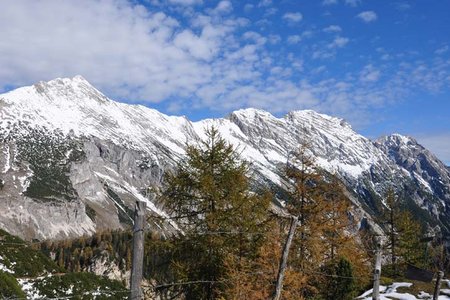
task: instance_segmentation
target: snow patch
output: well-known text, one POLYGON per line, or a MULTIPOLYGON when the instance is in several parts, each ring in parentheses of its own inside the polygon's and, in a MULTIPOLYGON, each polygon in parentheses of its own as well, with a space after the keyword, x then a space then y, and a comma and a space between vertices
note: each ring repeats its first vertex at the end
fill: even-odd
MULTIPOLYGON (((430 295, 424 292, 420 292, 418 296, 419 298, 415 296, 408 293, 400 293, 396 290, 401 287, 411 287, 413 283, 403 282, 395 283, 389 286, 380 286, 380 300, 389 300, 393 299, 406 300, 414 300, 427 299, 430 295)), ((355 299, 366 300, 371 300, 372 298, 373 289, 370 289, 355 299)), ((441 289, 441 293, 438 299, 441 300, 450 300, 450 296, 442 295, 445 291, 441 289)))
POLYGON ((429 183, 422 178, 417 172, 413 172, 413 175, 416 180, 424 187, 430 191, 432 194, 433 192, 433 191, 429 183))
POLYGON ((6 144, 5 147, 4 151, 5 157, 5 162, 4 169, 2 171, 3 174, 7 173, 9 170, 11 166, 10 167, 11 162, 10 164, 11 157, 10 152, 9 145, 6 144))
MULTIPOLYGON (((6 266, 1 262, 0 263, 0 270, 5 272, 13 274, 15 272, 13 271, 6 266)), ((0 261, 3 261, 4 260, 2 256, 0 256, 0 261)), ((14 263, 10 263, 14 266, 15 265, 15 261, 14 263)))
POLYGON ((40 294, 38 290, 33 286, 33 282, 32 279, 18 279, 18 283, 20 284, 22 289, 25 293, 27 295, 27 299, 42 299, 45 297, 44 296, 40 294))
POLYGON ((2 263, 0 261, 0 269, 1 271, 9 273, 14 274, 14 271, 10 269, 2 263))

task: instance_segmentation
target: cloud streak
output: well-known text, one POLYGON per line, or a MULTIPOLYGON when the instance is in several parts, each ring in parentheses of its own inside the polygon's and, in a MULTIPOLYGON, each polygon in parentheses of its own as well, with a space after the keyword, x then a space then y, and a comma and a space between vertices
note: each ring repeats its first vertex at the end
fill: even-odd
POLYGON ((357 16, 355 16, 361 20, 366 23, 370 23, 376 21, 378 18, 377 14, 373 11, 364 11, 360 13, 357 16))
POLYGON ((287 13, 283 15, 283 19, 284 19, 290 22, 295 22, 293 23, 299 22, 303 19, 303 15, 299 12, 295 12, 297 13, 287 13))
POLYGON ((342 28, 340 26, 336 25, 331 25, 323 29, 324 32, 331 33, 341 32, 342 30, 342 28))

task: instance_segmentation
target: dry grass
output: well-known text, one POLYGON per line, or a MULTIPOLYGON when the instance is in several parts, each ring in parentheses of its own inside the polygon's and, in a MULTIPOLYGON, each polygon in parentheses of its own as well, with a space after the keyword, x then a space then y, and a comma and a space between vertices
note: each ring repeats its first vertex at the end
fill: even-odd
POLYGON ((405 282, 410 282, 414 284, 410 287, 399 287, 396 292, 403 293, 408 293, 416 296, 422 291, 423 291, 431 295, 433 295, 435 284, 435 282, 426 283, 426 282, 417 281, 409 280, 405 280, 405 282))

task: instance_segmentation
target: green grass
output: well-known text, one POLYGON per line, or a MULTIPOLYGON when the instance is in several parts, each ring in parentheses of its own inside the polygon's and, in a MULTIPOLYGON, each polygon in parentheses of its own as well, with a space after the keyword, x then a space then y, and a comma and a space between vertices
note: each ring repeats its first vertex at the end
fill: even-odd
POLYGON ((403 293, 409 293, 416 296, 422 291, 429 293, 431 295, 433 295, 435 284, 434 282, 427 283, 425 282, 410 280, 405 280, 405 282, 411 282, 413 285, 410 287, 399 287, 396 292, 403 293))
MULTIPOLYGON (((381 277, 380 280, 380 285, 386 286, 390 286, 391 285, 395 282, 408 282, 413 284, 409 287, 398 287, 397 290, 398 293, 408 293, 413 295, 418 296, 421 291, 423 291, 432 295, 434 291, 435 283, 433 282, 424 282, 418 281, 402 278, 395 278, 395 279, 387 277, 381 277)), ((372 288, 371 284, 367 289, 372 288)))
POLYGON ((394 279, 387 277, 382 277, 384 276, 380 277, 380 285, 386 285, 384 286, 392 285, 394 283, 394 279))

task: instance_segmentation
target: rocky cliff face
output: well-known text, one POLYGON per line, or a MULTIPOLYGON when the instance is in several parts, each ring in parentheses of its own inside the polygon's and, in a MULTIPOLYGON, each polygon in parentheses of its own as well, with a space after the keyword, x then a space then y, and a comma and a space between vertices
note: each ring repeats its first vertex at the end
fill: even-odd
MULTIPOLYGON (((154 204, 148 188, 158 186, 164 173, 174 167, 177 161, 183 157, 185 143, 195 143, 204 136, 204 128, 214 125, 218 128, 222 136, 239 149, 243 158, 252 163, 255 182, 280 189, 280 170, 290 153, 303 141, 308 141, 320 167, 337 174, 342 178, 355 205, 355 214, 359 220, 369 219, 380 211, 383 204, 382 197, 388 187, 394 186, 399 194, 403 194, 408 206, 432 226, 438 225, 447 231, 450 223, 449 213, 450 201, 449 195, 450 175, 448 169, 428 151, 409 138, 395 135, 374 142, 356 133, 344 120, 310 111, 294 111, 280 119, 265 111, 248 109, 233 112, 227 118, 192 122, 183 117, 171 117, 145 107, 114 102, 103 95, 80 76, 70 79, 58 79, 18 89, 0 96, 0 227, 28 239, 60 238, 85 234, 103 228, 122 228, 130 224, 134 202, 139 199, 148 203, 149 213, 166 216, 163 210, 154 204)), ((163 232, 176 231, 176 223, 151 224, 163 232)))
POLYGON ((408 178, 412 181, 415 188, 414 195, 418 202, 419 206, 425 207, 435 215, 444 225, 446 231, 450 231, 449 225, 450 215, 450 173, 448 168, 428 150, 419 144, 414 138, 402 136, 397 134, 378 139, 375 144, 393 161, 399 166, 408 172, 408 178))

